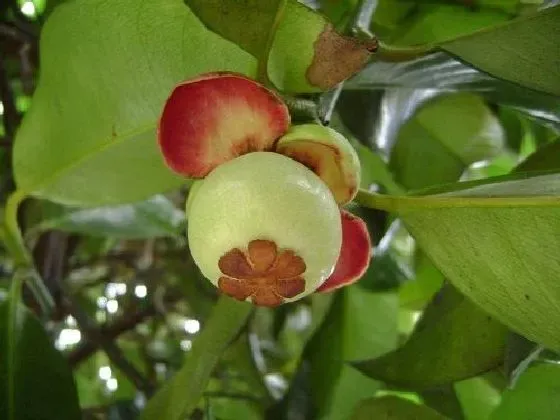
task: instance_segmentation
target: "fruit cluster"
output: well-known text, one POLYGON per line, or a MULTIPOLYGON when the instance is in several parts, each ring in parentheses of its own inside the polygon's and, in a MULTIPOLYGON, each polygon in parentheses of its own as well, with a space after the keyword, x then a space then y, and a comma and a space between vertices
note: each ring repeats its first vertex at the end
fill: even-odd
POLYGON ((272 306, 296 300, 316 291, 327 292, 356 281, 366 270, 371 257, 371 245, 365 222, 339 207, 351 202, 358 191, 360 175, 360 164, 355 151, 345 137, 330 128, 315 124, 291 125, 288 108, 275 93, 241 74, 223 72, 206 74, 176 86, 165 104, 158 128, 159 145, 167 165, 177 173, 190 178, 204 178, 192 187, 187 201, 188 237, 191 254, 203 274, 224 293, 239 300, 251 300, 255 305, 272 306))

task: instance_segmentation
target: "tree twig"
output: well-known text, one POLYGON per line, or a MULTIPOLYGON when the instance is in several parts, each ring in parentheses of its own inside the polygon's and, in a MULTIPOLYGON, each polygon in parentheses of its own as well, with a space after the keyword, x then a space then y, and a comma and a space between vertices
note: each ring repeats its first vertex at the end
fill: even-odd
MULTIPOLYGON (((149 317, 154 316, 157 312, 153 304, 149 303, 147 306, 131 314, 126 314, 107 326, 99 328, 98 333, 103 336, 103 341, 112 341, 122 334, 133 329, 149 317)), ((77 347, 68 354, 67 359, 71 366, 75 367, 84 361, 101 347, 98 341, 86 336, 77 347)))
POLYGON ((153 392, 153 387, 127 358, 123 354, 120 348, 113 342, 114 338, 110 338, 103 334, 96 327, 95 323, 81 308, 79 304, 70 296, 65 296, 66 304, 68 311, 76 320, 77 324, 88 340, 97 344, 106 353, 110 360, 137 388, 141 390, 149 397, 153 392))
MULTIPOLYGON (((104 337, 104 340, 113 341, 122 334, 133 329, 139 324, 156 315, 159 312, 153 302, 147 302, 146 306, 134 312, 125 314, 120 317, 109 325, 98 328, 98 332, 104 337)), ((70 365, 75 368, 79 364, 84 361, 101 347, 98 341, 86 337, 77 347, 68 354, 67 359, 70 365)), ((176 291, 170 291, 165 298, 165 302, 171 304, 179 300, 182 296, 180 292, 176 291)))
POLYGON ((14 95, 10 83, 9 77, 6 70, 4 57, 0 55, 0 99, 3 105, 4 111, 3 120, 6 133, 6 140, 13 141, 14 134, 20 121, 20 117, 16 108, 14 95))

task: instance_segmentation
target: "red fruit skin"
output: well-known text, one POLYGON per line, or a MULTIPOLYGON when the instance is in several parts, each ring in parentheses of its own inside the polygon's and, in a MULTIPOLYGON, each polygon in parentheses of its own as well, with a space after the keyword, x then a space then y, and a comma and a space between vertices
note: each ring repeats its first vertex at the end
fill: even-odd
POLYGON ((370 237, 365 222, 360 218, 344 210, 341 210, 342 230, 342 243, 341 252, 339 258, 332 274, 316 291, 319 292, 329 292, 344 286, 350 285, 360 279, 366 271, 369 265, 372 254, 372 249, 370 237))
POLYGON ((290 124, 290 117, 287 107, 276 94, 255 81, 240 74, 229 72, 217 72, 205 74, 177 85, 166 102, 158 126, 158 142, 166 163, 173 171, 190 178, 202 178, 220 164, 239 156, 250 152, 272 150, 277 139, 286 132, 290 124))

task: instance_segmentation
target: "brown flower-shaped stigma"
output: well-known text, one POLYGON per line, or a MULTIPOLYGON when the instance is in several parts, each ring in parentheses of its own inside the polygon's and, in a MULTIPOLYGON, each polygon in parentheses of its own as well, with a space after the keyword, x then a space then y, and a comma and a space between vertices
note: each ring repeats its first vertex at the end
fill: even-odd
POLYGON ((236 299, 244 301, 251 296, 253 304, 272 307, 282 304, 285 298, 292 298, 305 291, 305 281, 301 276, 306 270, 305 261, 291 250, 283 250, 279 253, 275 242, 266 240, 254 240, 249 243, 246 253, 237 248, 232 249, 220 258, 218 265, 224 276, 220 277, 218 284, 219 289, 224 293, 236 299))

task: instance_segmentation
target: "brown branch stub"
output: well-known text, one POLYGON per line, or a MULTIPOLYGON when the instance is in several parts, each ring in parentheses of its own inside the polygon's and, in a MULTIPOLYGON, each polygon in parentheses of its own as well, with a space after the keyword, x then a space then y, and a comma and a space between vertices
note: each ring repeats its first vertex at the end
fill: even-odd
POLYGON ((378 47, 378 43, 375 38, 370 40, 365 41, 350 37, 341 35, 334 29, 333 25, 329 23, 325 27, 323 31, 318 37, 314 44, 314 55, 311 64, 308 68, 306 73, 306 77, 310 84, 325 90, 331 89, 341 82, 350 77, 363 68, 378 47))

